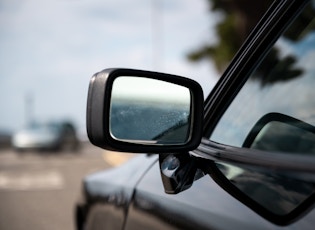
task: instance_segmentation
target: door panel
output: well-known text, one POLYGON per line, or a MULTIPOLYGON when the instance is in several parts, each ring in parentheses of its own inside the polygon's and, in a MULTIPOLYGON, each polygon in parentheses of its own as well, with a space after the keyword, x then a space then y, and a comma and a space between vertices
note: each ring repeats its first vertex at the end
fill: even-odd
POLYGON ((144 177, 138 185, 135 192, 134 197, 128 212, 128 216, 125 229, 129 230, 134 229, 263 229, 276 227, 276 226, 265 220, 227 193, 213 181, 209 175, 206 175, 194 182, 193 186, 187 190, 175 195, 170 195, 165 193, 161 179, 158 162, 156 163, 144 177))

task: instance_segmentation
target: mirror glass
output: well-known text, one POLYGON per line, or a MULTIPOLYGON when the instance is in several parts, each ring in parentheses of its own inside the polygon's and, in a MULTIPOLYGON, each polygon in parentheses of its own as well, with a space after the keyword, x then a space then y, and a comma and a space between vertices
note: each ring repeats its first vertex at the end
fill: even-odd
POLYGON ((305 155, 314 154, 315 152, 315 131, 314 127, 305 123, 301 121, 294 120, 293 122, 271 121, 265 124, 263 127, 255 126, 252 131, 253 136, 249 135, 245 141, 244 147, 252 148, 262 150, 280 152, 301 154, 305 155))
POLYGON ((272 170, 263 170, 257 167, 240 167, 236 165, 221 163, 216 163, 219 169, 229 181, 241 191, 247 198, 245 203, 248 204, 249 202, 248 198, 252 199, 251 203, 253 208, 257 211, 267 213, 269 217, 273 217, 273 221, 283 224, 289 223, 307 211, 309 207, 313 205, 315 188, 315 182, 314 177, 308 174, 298 173, 277 173, 272 170), (255 205, 252 204, 254 200, 255 205))
POLYGON ((114 80, 111 94, 110 117, 110 131, 113 139, 132 142, 168 145, 173 145, 186 143, 189 139, 190 135, 191 101, 191 97, 190 90, 186 87, 160 80, 142 77, 128 76, 120 76, 114 80))
MULTIPOLYGON (((314 175, 300 172, 280 171, 275 171, 270 168, 265 169, 253 167, 240 167, 236 165, 217 163, 219 169, 231 183, 239 189, 243 194, 252 199, 255 203, 257 210, 264 210, 263 212, 268 214, 268 216, 273 218, 273 221, 283 224, 289 223, 306 211, 313 203, 315 191, 315 180, 314 175)), ((314 126, 289 116, 278 113, 269 113, 262 117, 253 127, 247 136, 243 144, 243 147, 277 153, 312 155, 315 153, 315 130, 314 126)))

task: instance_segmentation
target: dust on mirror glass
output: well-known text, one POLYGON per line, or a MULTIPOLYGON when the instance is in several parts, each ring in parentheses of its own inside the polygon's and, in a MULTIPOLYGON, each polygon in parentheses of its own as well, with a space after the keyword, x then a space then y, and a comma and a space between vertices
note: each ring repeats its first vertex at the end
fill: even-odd
POLYGON ((189 89, 183 86, 160 80, 142 77, 132 76, 122 76, 115 79, 112 86, 110 112, 110 131, 113 139, 130 142, 157 144, 164 145, 173 145, 186 143, 190 138, 191 104, 191 94, 189 89))

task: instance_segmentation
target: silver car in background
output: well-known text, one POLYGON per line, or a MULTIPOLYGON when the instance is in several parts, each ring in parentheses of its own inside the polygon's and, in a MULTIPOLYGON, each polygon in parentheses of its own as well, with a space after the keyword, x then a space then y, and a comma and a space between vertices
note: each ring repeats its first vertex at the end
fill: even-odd
POLYGON ((27 127, 15 133, 12 138, 12 147, 18 151, 33 150, 46 150, 57 151, 65 149, 69 149, 73 151, 78 150, 79 146, 79 141, 77 137, 75 128, 73 124, 69 122, 48 122, 44 123, 32 123, 27 127))

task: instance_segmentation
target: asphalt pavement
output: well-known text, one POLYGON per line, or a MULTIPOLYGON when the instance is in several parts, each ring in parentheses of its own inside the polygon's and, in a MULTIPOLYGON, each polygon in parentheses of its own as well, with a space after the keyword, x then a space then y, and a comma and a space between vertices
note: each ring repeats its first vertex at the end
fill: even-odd
POLYGON ((80 193, 82 178, 88 174, 120 165, 135 155, 125 153, 107 152, 85 142, 79 152, 28 152, 18 153, 9 148, 5 149, 0 149, 0 229, 8 229, 21 230, 19 229, 48 230, 63 229, 67 230, 75 229, 73 211, 75 203, 78 199, 80 193))

